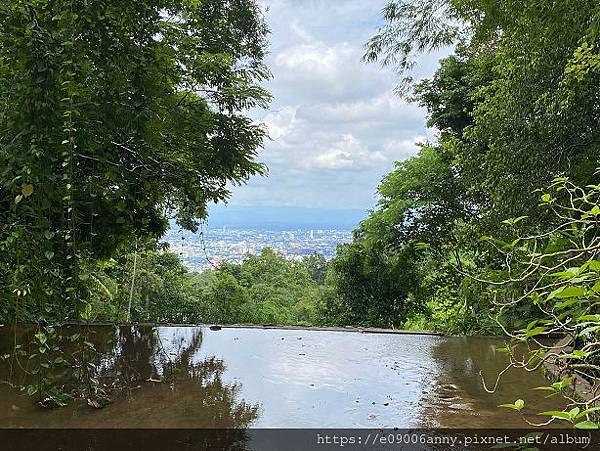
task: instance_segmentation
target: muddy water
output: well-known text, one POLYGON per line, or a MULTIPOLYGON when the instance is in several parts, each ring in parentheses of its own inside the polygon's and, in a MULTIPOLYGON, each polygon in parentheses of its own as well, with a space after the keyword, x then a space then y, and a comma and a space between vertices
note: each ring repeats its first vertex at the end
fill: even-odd
MULTIPOLYGON (((493 385, 496 374, 506 366, 503 356, 495 350, 503 341, 484 338, 451 338, 430 336, 321 331, 238 329, 211 330, 205 327, 103 327, 92 327, 88 340, 94 343, 98 352, 92 363, 100 384, 110 393, 111 402, 102 409, 94 409, 76 401, 60 409, 43 410, 29 398, 7 385, 0 385, 0 427, 151 427, 155 428, 224 427, 364 427, 368 428, 393 427, 523 427, 524 423, 517 414, 496 406, 522 397, 540 409, 556 408, 555 403, 529 389, 546 384, 542 375, 513 370, 504 377, 497 392, 489 395, 483 388, 479 372, 493 385)), ((0 355, 10 351, 14 337, 6 328, 0 328, 0 355)), ((27 333, 21 332, 18 339, 25 340, 27 333)), ((13 367, 13 380, 20 377, 13 367)), ((9 377, 5 364, 3 377, 9 377)))

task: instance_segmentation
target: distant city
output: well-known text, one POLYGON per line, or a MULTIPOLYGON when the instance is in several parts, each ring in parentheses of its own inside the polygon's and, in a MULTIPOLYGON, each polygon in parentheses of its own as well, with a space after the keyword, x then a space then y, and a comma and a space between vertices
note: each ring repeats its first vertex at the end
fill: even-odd
POLYGON ((351 241, 352 231, 366 214, 361 210, 326 210, 322 209, 229 207, 211 211, 208 223, 203 225, 196 234, 182 230, 174 224, 162 241, 169 244, 171 251, 179 255, 183 261, 191 270, 198 271, 209 269, 224 261, 238 263, 248 254, 258 254, 264 247, 269 247, 292 259, 297 259, 317 253, 329 259, 335 256, 337 245, 351 241))

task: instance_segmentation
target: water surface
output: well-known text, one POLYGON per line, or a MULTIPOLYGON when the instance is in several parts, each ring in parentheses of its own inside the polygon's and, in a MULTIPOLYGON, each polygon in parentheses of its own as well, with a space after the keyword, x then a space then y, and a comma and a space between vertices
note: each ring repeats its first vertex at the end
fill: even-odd
MULTIPOLYGON (((42 409, 30 398, 7 385, 0 385, 0 427, 97 427, 208 428, 254 427, 285 428, 316 427, 344 428, 483 427, 508 428, 526 426, 517 413, 498 408, 499 404, 522 398, 537 407, 527 415, 558 406, 530 388, 546 384, 542 374, 513 370, 505 375, 496 394, 489 394, 483 388, 479 371, 492 386, 496 376, 506 365, 505 357, 495 349, 502 345, 502 340, 483 338, 453 338, 422 335, 296 330, 225 328, 216 332, 206 327, 127 327, 97 326, 89 329, 89 341, 94 343, 98 352, 93 363, 100 382, 110 394, 111 402, 101 409, 94 409, 81 402, 73 402, 66 407, 55 409, 42 409)), ((0 354, 10 352, 15 336, 6 328, 0 328, 0 354)), ((3 370, 4 379, 23 377, 14 369, 11 377, 5 363, 3 370)), ((21 331, 18 335, 24 342, 31 333, 21 331)))

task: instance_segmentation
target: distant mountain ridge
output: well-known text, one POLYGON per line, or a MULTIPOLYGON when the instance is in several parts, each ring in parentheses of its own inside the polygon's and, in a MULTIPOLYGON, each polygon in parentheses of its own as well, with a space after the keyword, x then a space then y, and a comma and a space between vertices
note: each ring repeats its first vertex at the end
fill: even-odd
POLYGON ((288 207, 254 207, 219 206, 209 208, 208 228, 227 228, 257 230, 303 230, 320 229, 353 230, 367 215, 367 211, 359 209, 335 209, 288 207))

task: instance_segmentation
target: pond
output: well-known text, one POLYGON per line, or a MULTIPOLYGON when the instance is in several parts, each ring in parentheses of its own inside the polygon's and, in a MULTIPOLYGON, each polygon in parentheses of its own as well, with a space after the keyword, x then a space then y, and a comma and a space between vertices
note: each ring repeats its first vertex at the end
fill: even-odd
MULTIPOLYGON (((365 428, 482 427, 509 428, 526 426, 517 413, 496 407, 523 397, 538 410, 526 410, 533 420, 535 412, 558 407, 532 388, 547 384, 541 374, 512 370, 505 374, 497 392, 489 395, 483 388, 479 371, 491 386, 506 363, 504 355, 497 351, 503 340, 486 338, 456 338, 425 335, 347 332, 340 331, 227 328, 212 330, 207 327, 134 327, 94 326, 89 329, 89 339, 97 348, 95 367, 100 383, 110 387, 111 402, 102 409, 95 409, 77 401, 58 409, 41 409, 32 399, 6 384, 0 385, 0 427, 133 428, 291 428, 365 428)), ((0 327, 0 353, 10 352, 15 333, 0 327)), ((19 377, 15 372, 11 377, 4 363, 3 378, 19 377)), ((23 340, 32 331, 20 331, 17 335, 23 340)))

